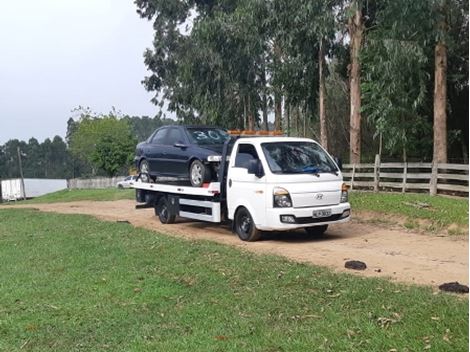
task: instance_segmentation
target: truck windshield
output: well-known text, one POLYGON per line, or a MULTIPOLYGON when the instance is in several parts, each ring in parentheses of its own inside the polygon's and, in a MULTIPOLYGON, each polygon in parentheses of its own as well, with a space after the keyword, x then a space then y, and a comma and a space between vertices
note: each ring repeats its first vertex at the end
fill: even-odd
POLYGON ((187 128, 190 139, 193 144, 204 145, 223 144, 229 137, 228 133, 224 129, 210 128, 187 128))
POLYGON ((280 142, 262 143, 261 145, 268 164, 272 172, 276 174, 286 174, 309 173, 315 174, 324 173, 336 173, 339 171, 334 162, 316 142, 280 142))

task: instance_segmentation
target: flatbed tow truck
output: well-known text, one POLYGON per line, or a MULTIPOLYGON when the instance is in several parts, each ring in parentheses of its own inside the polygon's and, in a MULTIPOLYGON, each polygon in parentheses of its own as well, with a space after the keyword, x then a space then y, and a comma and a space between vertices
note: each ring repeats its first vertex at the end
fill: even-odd
POLYGON ((155 213, 163 224, 172 224, 177 216, 185 218, 216 223, 230 222, 233 230, 244 241, 255 241, 259 239, 263 231, 286 231, 304 228, 310 235, 322 235, 330 224, 350 221, 351 209, 348 199, 348 187, 344 184, 340 168, 331 156, 314 140, 305 138, 286 137, 275 135, 254 135, 241 133, 225 142, 218 171, 218 180, 201 187, 196 187, 163 183, 158 180, 154 183, 142 182, 140 175, 132 187, 136 189, 136 208, 155 208, 155 213))

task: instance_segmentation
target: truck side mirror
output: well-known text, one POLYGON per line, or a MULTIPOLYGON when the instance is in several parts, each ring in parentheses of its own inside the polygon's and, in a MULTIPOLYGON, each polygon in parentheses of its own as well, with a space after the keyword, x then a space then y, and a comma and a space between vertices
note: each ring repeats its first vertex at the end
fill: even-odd
POLYGON ((336 163, 340 170, 341 172, 343 168, 342 164, 342 160, 338 157, 335 156, 334 159, 335 163, 336 163))
POLYGON ((248 166, 248 174, 253 174, 258 178, 260 178, 264 176, 264 172, 262 164, 260 159, 253 159, 255 160, 250 160, 250 162, 248 166))

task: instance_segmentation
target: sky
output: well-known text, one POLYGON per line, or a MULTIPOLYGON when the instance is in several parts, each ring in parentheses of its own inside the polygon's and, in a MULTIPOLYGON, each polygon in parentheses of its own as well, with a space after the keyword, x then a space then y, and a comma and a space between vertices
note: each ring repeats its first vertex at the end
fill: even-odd
POLYGON ((147 74, 143 59, 143 51, 152 45, 153 31, 151 22, 140 18, 132 0, 0 0, 0 145, 13 138, 27 141, 33 136, 41 142, 46 138, 52 138, 56 135, 65 136, 67 120, 76 115, 71 111, 78 106, 90 107, 96 113, 107 113, 114 107, 124 114, 140 116, 145 115, 154 116, 159 109, 149 101, 154 95, 146 91, 141 82, 147 74))

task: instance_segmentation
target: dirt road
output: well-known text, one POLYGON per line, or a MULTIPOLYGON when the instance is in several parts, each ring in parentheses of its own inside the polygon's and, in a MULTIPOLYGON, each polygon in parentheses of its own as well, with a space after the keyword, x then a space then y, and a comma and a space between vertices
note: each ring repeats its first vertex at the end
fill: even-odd
POLYGON ((468 238, 442 236, 431 236, 407 232, 403 230, 386 229, 373 225, 353 221, 347 224, 330 226, 324 239, 312 239, 302 231, 287 233, 277 233, 267 234, 262 241, 251 243, 242 242, 226 226, 181 220, 173 225, 162 225, 154 215, 153 209, 135 210, 135 202, 127 200, 109 202, 79 202, 31 205, 26 206, 49 212, 89 214, 108 221, 126 220, 134 225, 167 234, 192 239, 206 239, 255 252, 280 255, 296 261, 310 263, 329 267, 337 271, 376 277, 388 277, 395 281, 436 286, 444 282, 457 281, 468 285, 469 270, 468 238), (367 265, 367 270, 359 272, 344 269, 345 260, 363 260, 367 265))

